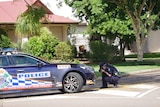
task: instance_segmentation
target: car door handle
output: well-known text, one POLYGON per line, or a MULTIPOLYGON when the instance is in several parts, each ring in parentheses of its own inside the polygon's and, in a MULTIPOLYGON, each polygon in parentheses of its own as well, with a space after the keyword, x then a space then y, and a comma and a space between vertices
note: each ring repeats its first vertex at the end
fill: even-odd
POLYGON ((24 72, 24 70, 17 70, 17 72, 24 72))

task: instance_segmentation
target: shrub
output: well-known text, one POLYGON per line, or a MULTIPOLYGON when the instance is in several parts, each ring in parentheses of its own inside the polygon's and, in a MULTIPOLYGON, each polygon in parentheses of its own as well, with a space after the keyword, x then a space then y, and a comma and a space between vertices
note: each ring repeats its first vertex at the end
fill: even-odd
POLYGON ((61 60, 66 61, 72 58, 73 58, 72 47, 68 44, 65 42, 60 42, 55 48, 55 53, 57 58, 61 60))
POLYGON ((77 56, 77 50, 75 45, 71 45, 73 57, 76 58, 77 56))
POLYGON ((41 56, 43 56, 44 52, 43 54, 44 45, 40 37, 34 36, 36 37, 31 37, 27 43, 26 42, 24 46, 25 46, 24 52, 25 50, 26 52, 38 57, 41 56))
POLYGON ((100 41, 90 41, 89 45, 90 47, 90 51, 89 56, 92 61, 95 62, 103 61, 112 62, 113 58, 117 55, 117 50, 118 52, 117 47, 111 45, 107 45, 107 44, 100 41))
POLYGON ((23 45, 23 50, 26 52, 38 57, 41 57, 47 60, 48 60, 52 59, 55 55, 55 47, 58 43, 59 42, 57 38, 46 28, 41 28, 41 33, 39 34, 41 34, 38 38, 38 36, 31 37, 28 42, 23 45))
POLYGON ((11 46, 11 42, 9 38, 7 36, 1 35, 0 36, 0 47, 3 48, 7 48, 11 46))

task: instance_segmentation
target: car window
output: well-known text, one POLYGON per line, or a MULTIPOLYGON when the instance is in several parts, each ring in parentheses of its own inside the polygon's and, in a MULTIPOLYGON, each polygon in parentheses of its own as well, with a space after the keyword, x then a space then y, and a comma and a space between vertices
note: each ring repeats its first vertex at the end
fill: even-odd
POLYGON ((8 66, 9 64, 6 56, 0 56, 0 66, 8 66))
POLYGON ((36 65, 37 64, 37 60, 34 59, 30 57, 26 56, 12 56, 13 62, 14 60, 15 65, 36 65))

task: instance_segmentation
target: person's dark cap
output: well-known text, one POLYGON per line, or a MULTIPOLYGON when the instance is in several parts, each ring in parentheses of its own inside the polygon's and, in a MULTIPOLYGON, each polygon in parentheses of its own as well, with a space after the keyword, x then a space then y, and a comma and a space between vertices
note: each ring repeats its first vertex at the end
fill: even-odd
POLYGON ((101 62, 99 65, 100 67, 105 66, 109 65, 108 64, 104 62, 101 62))

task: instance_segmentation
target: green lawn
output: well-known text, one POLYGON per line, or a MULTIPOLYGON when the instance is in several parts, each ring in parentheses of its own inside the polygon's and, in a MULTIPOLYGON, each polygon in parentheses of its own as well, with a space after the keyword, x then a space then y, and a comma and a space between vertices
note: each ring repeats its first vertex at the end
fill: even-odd
MULTIPOLYGON (((138 71, 142 70, 151 69, 160 68, 160 66, 158 65, 144 65, 130 66, 122 66, 114 65, 120 72, 124 72, 124 73, 138 71)), ((91 64, 93 65, 89 65, 92 66, 95 70, 97 73, 99 69, 99 66, 97 65, 91 64)))
MULTIPOLYGON (((121 74, 126 74, 130 72, 134 72, 146 70, 160 68, 160 66, 158 65, 141 65, 129 66, 115 65, 114 65, 118 70, 121 74)), ((95 64, 88 64, 91 66, 95 69, 95 72, 98 77, 101 75, 98 71, 99 71, 99 67, 97 63, 97 65, 95 64)))
MULTIPOLYGON (((136 59, 136 55, 132 55, 126 56, 126 58, 127 62, 125 62, 114 64, 112 65, 115 66, 119 71, 120 72, 122 73, 120 74, 125 74, 130 72, 134 72, 147 70, 152 69, 160 68, 160 53, 148 53, 150 54, 146 53, 148 54, 144 54, 144 58, 142 59, 145 60, 141 62, 137 62, 136 59)), ((91 66, 95 69, 95 72, 98 77, 102 75, 97 71, 99 70, 99 66, 97 62, 97 65, 96 63, 94 64, 88 64, 91 66)))
POLYGON ((115 66, 120 72, 125 73, 139 71, 151 69, 160 68, 160 66, 156 65, 139 65, 135 66, 115 66))

